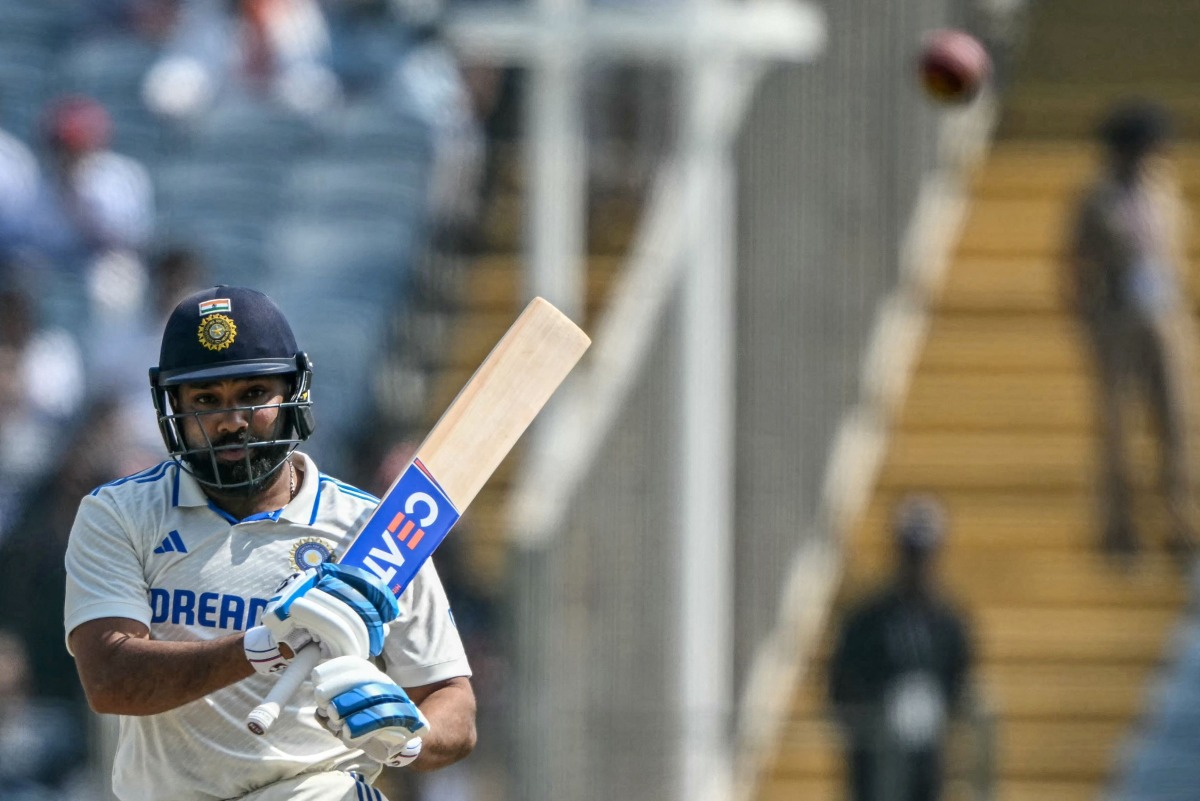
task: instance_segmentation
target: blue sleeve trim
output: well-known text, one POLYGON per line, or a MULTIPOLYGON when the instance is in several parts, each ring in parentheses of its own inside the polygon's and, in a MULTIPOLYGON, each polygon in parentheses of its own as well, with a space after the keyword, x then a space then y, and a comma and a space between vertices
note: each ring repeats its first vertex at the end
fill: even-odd
POLYGON ((378 504, 380 499, 366 491, 343 482, 325 474, 321 474, 320 479, 323 482, 329 482, 335 485, 340 491, 352 496, 378 504))
POLYGON ((139 472, 101 485, 95 488, 90 494, 94 496, 107 487, 114 487, 132 481, 136 483, 150 483, 162 479, 166 474, 166 469, 174 464, 173 460, 167 460, 155 466, 139 472))

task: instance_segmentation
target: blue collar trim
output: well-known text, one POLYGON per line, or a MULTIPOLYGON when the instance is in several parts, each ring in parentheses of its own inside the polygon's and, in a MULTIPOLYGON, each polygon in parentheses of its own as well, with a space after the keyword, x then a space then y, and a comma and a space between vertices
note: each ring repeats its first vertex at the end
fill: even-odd
POLYGON ((232 525, 243 523, 265 520, 277 522, 283 510, 279 509, 274 511, 256 513, 240 520, 231 514, 217 506, 210 498, 208 501, 208 507, 232 525))

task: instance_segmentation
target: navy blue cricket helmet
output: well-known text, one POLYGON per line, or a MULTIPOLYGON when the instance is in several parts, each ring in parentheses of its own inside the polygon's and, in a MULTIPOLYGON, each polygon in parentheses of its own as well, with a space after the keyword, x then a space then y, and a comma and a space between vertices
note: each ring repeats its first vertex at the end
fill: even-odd
MULTIPOLYGON (((250 493, 262 486, 285 462, 298 445, 309 438, 315 428, 310 395, 312 368, 307 355, 298 348, 290 325, 277 305, 263 293, 243 287, 217 286, 193 294, 180 301, 167 320, 162 340, 158 366, 149 370, 153 401, 164 442, 171 456, 201 483, 218 490, 240 490, 250 493), (183 434, 182 420, 217 413, 227 413, 230 409, 177 413, 171 391, 185 384, 262 376, 283 376, 290 379, 290 393, 284 402, 270 405, 280 410, 280 424, 274 437, 225 443, 211 441, 201 426, 196 426, 206 441, 188 444, 183 434), (245 461, 232 464, 221 464, 216 456, 220 451, 245 448, 245 461)), ((235 409, 247 412, 265 407, 246 406, 235 409)))

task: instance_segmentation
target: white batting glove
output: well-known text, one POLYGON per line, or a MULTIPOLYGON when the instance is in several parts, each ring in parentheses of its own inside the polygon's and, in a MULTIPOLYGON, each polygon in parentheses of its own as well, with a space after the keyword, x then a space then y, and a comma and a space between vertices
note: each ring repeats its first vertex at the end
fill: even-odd
POLYGON ((367 657, 379 654, 388 632, 388 622, 396 617, 398 610, 394 597, 382 583, 364 570, 324 563, 315 569, 292 575, 281 585, 264 610, 261 625, 248 630, 244 639, 244 648, 247 659, 259 674, 270 674, 283 669, 291 660, 280 651, 279 644, 287 644, 294 654, 310 642, 317 642, 325 658, 352 655, 367 657))
MULTIPOLYGON (((270 675, 284 670, 292 661, 292 657, 284 656, 274 635, 266 626, 260 625, 248 629, 245 633, 243 644, 245 656, 256 672, 262 675, 270 675)), ((301 629, 293 629, 283 640, 289 647, 293 656, 303 647, 313 641, 308 632, 301 629)))
POLYGON ((361 750, 369 757, 388 766, 401 767, 413 762, 421 751, 421 735, 428 732, 429 724, 419 709, 393 680, 367 660, 353 656, 343 656, 324 663, 313 670, 318 720, 349 747, 361 750))

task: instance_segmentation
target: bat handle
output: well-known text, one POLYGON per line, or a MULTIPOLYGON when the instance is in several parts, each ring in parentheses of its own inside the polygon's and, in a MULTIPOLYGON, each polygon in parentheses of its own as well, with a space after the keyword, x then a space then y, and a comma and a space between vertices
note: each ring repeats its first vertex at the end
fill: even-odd
POLYGON ((319 662, 321 654, 320 647, 314 643, 310 643, 299 651, 271 689, 263 703, 250 712, 246 719, 246 727, 255 735, 264 735, 275 722, 281 711, 319 662))

